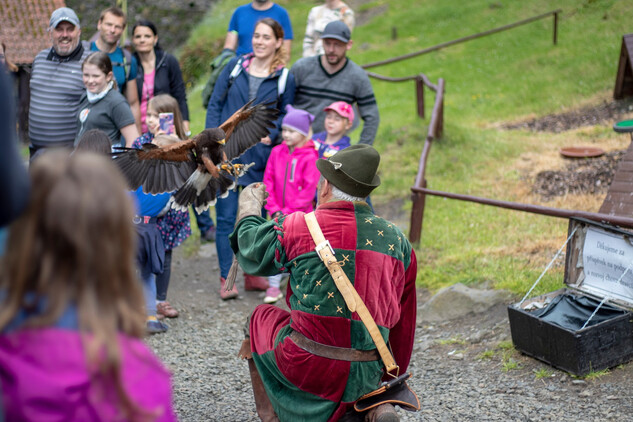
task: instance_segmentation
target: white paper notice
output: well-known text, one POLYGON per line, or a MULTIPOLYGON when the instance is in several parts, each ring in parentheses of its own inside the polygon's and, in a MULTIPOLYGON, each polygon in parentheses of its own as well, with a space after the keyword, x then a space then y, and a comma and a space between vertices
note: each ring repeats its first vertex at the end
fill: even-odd
POLYGON ((621 299, 633 303, 633 246, 626 241, 622 235, 613 234, 588 227, 583 252, 583 259, 585 278, 583 286, 604 296, 621 299))

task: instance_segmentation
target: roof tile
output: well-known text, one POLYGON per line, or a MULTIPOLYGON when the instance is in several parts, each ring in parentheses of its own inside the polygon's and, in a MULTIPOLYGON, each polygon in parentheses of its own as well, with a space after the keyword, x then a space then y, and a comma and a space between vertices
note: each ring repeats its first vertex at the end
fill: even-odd
POLYGON ((64 0, 0 0, 0 41, 6 45, 8 59, 17 64, 31 64, 38 52, 52 46, 47 31, 50 16, 55 9, 66 6, 64 0))

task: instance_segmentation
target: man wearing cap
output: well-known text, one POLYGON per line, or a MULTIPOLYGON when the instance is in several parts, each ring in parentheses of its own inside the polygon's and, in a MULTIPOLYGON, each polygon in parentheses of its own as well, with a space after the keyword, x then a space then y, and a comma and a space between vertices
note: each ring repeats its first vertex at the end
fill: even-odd
MULTIPOLYGON (((286 300, 290 313, 272 305, 260 305, 253 311, 248 324, 248 333, 239 355, 248 360, 258 415, 263 420, 293 421, 297 420, 332 421, 349 416, 354 402, 363 395, 376 389, 383 376, 383 366, 372 339, 357 314, 350 312, 327 268, 315 252, 315 245, 302 211, 267 221, 259 215, 267 194, 263 184, 252 184, 243 190, 239 199, 238 222, 230 240, 239 263, 247 273, 265 276, 285 271, 290 273, 286 300)), ((319 159, 316 164, 322 176, 318 188, 318 206, 315 212, 317 222, 334 251, 335 256, 376 322, 383 337, 389 344, 402 375, 407 370, 413 346, 416 315, 416 298, 415 283, 417 268, 415 253, 406 237, 395 225, 374 215, 364 200, 380 183, 377 172, 380 156, 374 148, 368 145, 358 144, 338 152, 327 160, 319 159)), ((394 408, 388 404, 368 413, 366 420, 377 421, 398 420, 394 408)))
POLYGON ((141 117, 136 78, 138 70, 138 65, 135 57, 128 52, 123 50, 119 45, 120 39, 125 29, 127 21, 125 13, 119 7, 111 7, 102 11, 97 26, 98 31, 96 40, 90 43, 90 47, 91 51, 101 51, 107 54, 112 62, 113 72, 115 78, 120 92, 125 96, 135 119, 138 131, 141 133, 141 117))
POLYGON ((348 50, 352 47, 351 32, 345 23, 341 21, 334 21, 327 24, 321 36, 323 43, 324 54, 300 59, 292 66, 291 73, 295 76, 296 90, 293 106, 307 111, 315 115, 313 129, 315 133, 324 131, 325 107, 335 101, 343 101, 357 106, 363 123, 363 127, 360 137, 359 143, 373 144, 379 124, 379 113, 372 86, 366 72, 346 56, 348 50))
POLYGON ((29 134, 31 144, 29 145, 31 159, 39 149, 54 147, 72 147, 77 133, 77 115, 80 97, 85 91, 82 75, 82 63, 90 53, 88 46, 80 42, 81 29, 79 19, 73 10, 66 7, 55 9, 51 16, 48 30, 53 46, 38 53, 33 62, 30 85, 29 134))

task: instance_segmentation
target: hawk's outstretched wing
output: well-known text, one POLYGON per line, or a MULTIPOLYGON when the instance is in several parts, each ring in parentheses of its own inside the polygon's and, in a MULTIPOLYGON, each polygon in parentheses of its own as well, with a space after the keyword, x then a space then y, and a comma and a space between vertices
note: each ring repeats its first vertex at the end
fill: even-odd
POLYGON ((250 101, 236 112, 219 127, 224 130, 226 137, 226 143, 224 147, 224 151, 229 161, 242 155, 246 150, 259 142, 270 133, 270 129, 275 127, 275 121, 278 117, 279 111, 271 106, 275 103, 261 103, 251 107, 253 101, 250 101))
POLYGON ((159 147, 151 143, 143 144, 142 149, 128 148, 122 148, 120 152, 114 153, 114 160, 126 178, 132 191, 143 185, 143 192, 154 194, 173 191, 181 187, 196 169, 197 165, 194 160, 192 149, 195 142, 195 138, 164 147, 159 147))

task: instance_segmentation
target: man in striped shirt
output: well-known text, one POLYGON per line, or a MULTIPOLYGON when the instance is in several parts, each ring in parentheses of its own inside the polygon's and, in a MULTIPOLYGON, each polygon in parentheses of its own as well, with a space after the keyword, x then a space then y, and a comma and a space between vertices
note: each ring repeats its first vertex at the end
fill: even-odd
POLYGON ((324 54, 319 56, 307 57, 300 59, 292 66, 291 71, 295 78, 296 90, 293 106, 316 115, 312 127, 315 134, 324 131, 325 108, 333 102, 338 101, 344 101, 350 104, 355 104, 358 108, 359 114, 364 123, 359 142, 372 145, 379 125, 379 112, 371 83, 365 71, 345 55, 352 45, 351 33, 346 24, 341 21, 333 21, 326 26, 321 36, 323 42, 324 54))
POLYGON ((80 41, 81 30, 79 19, 71 8, 63 7, 55 10, 51 16, 48 30, 53 46, 38 53, 33 62, 30 85, 29 135, 31 143, 29 147, 31 159, 39 149, 55 147, 72 147, 77 131, 77 115, 80 97, 85 91, 82 76, 82 62, 91 52, 80 41))

